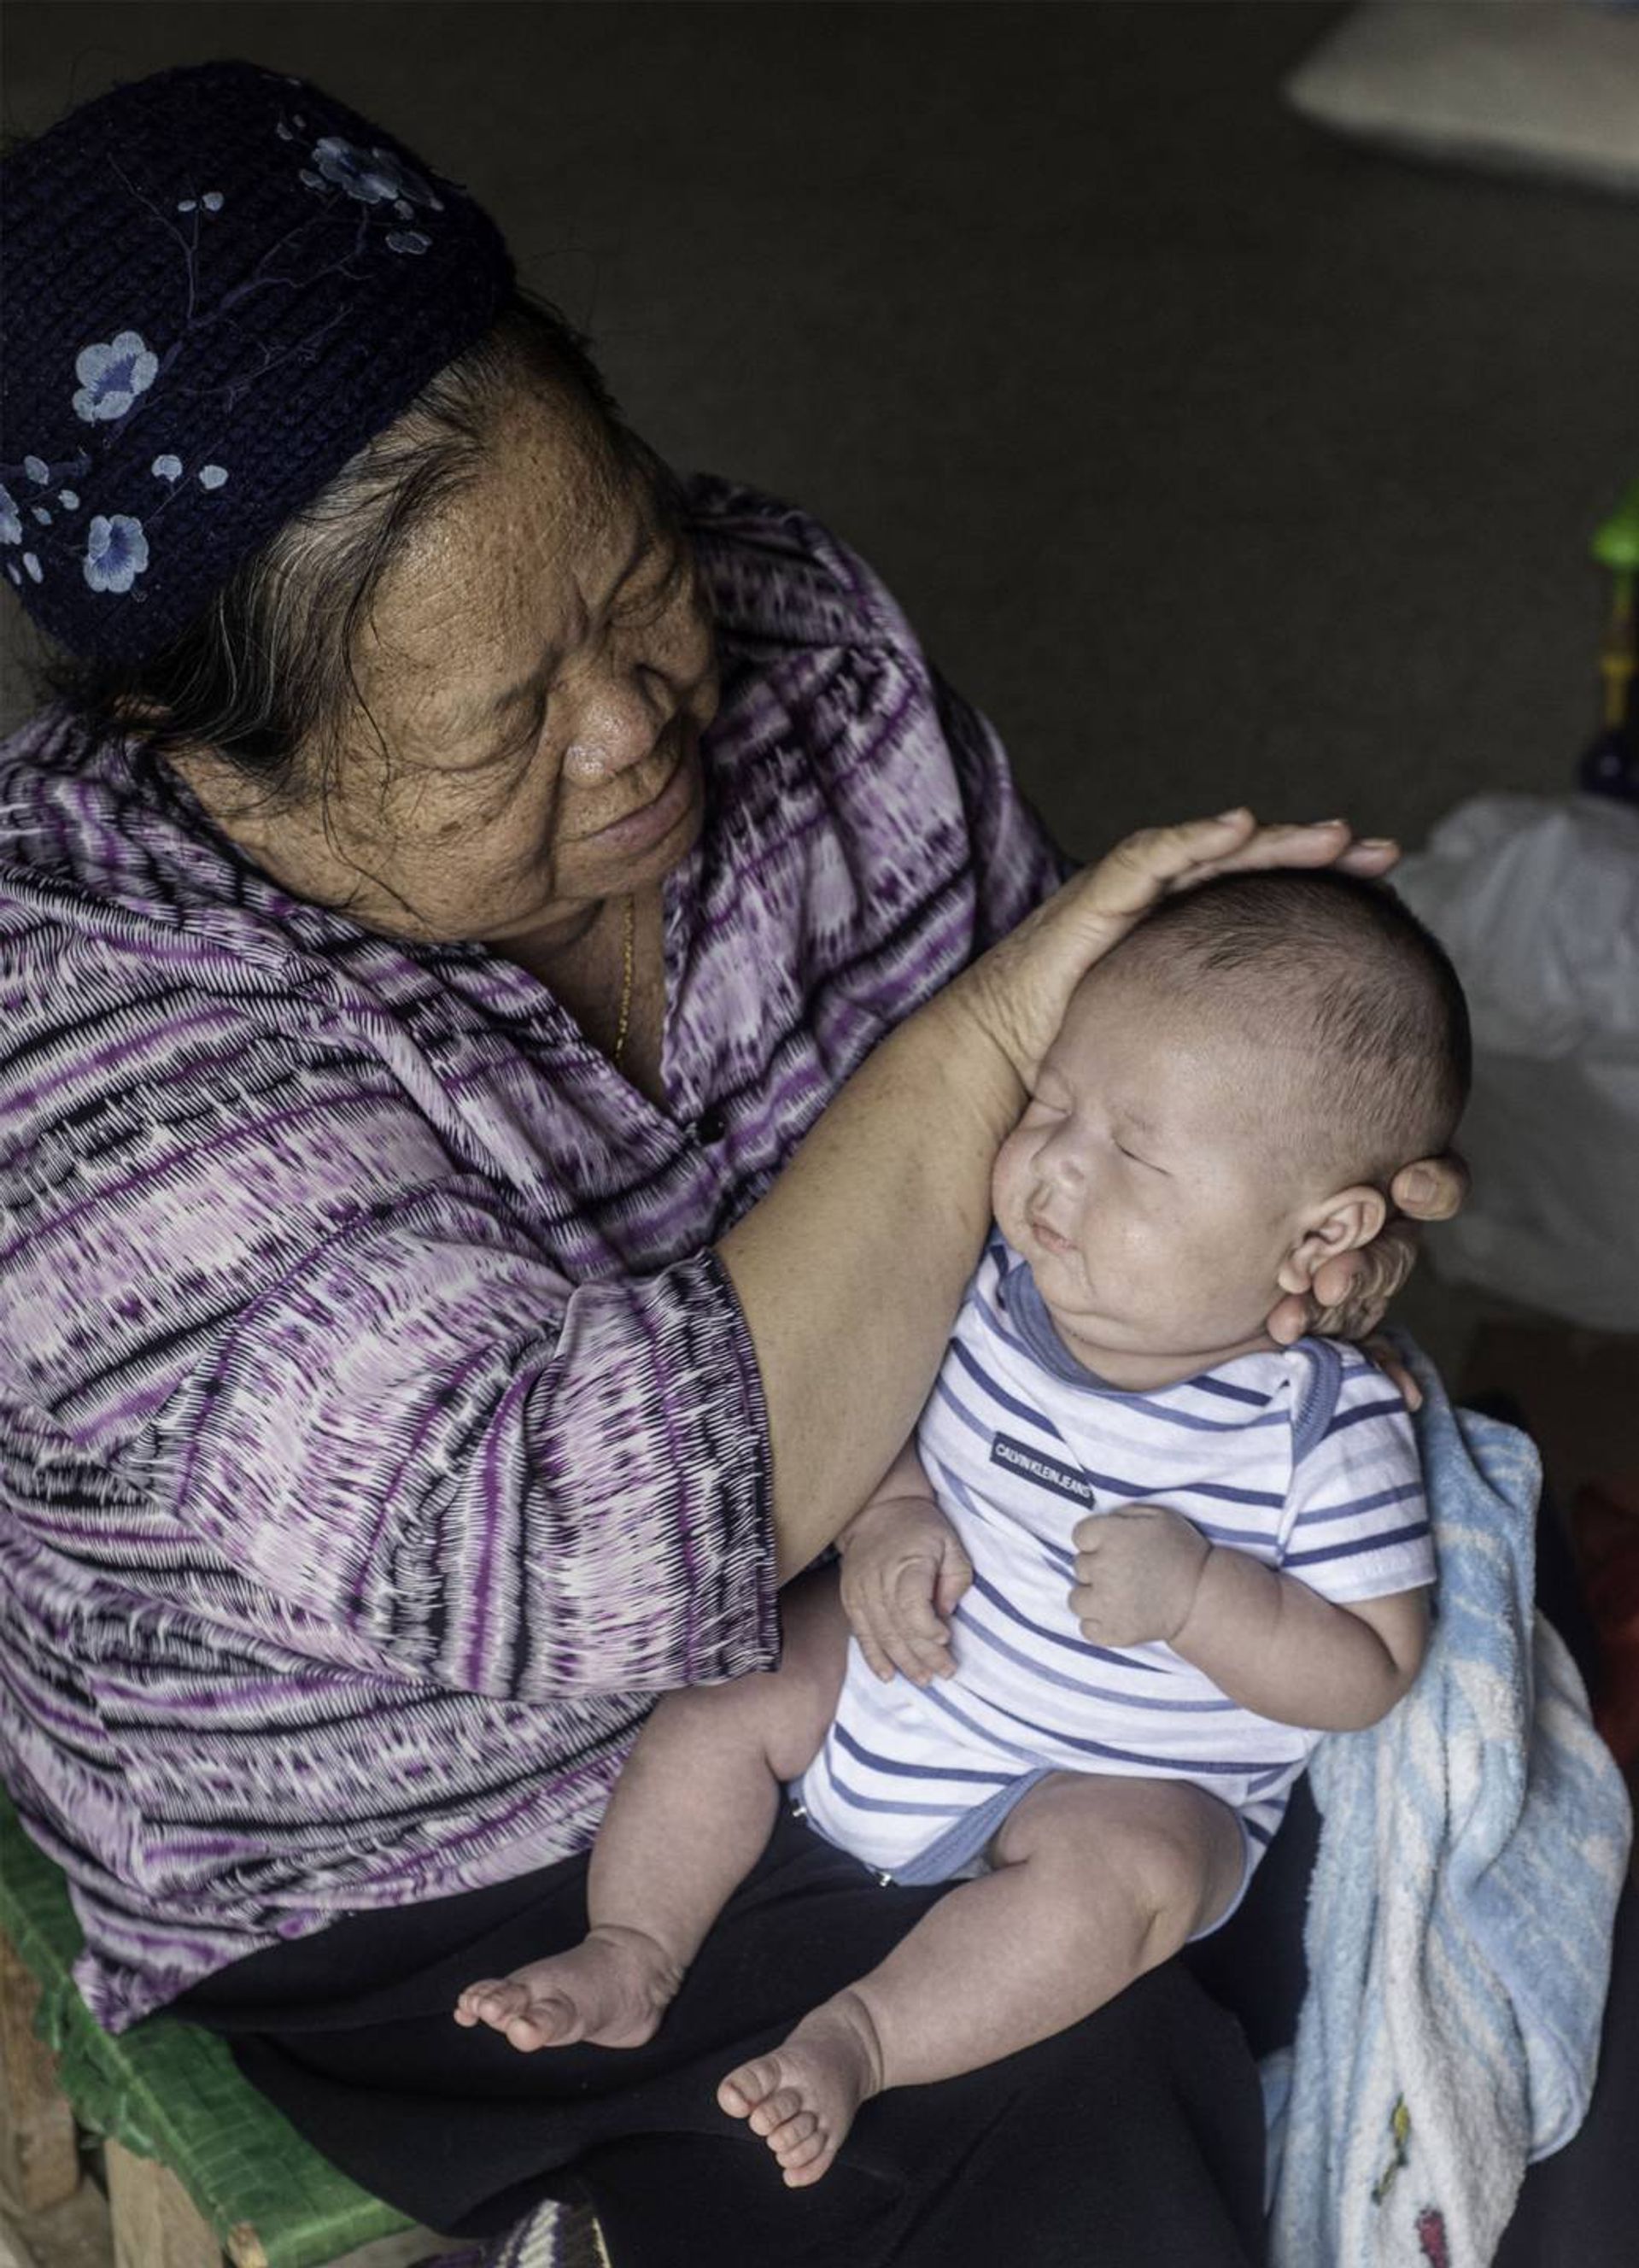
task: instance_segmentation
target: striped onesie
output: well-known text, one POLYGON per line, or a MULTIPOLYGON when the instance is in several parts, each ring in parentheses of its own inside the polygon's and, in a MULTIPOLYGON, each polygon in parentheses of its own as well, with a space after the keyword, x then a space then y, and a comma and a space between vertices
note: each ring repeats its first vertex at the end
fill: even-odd
POLYGON ((1399 1394, 1355 1348, 1311 1337, 1287 1350, 1254 1352, 1158 1390, 1129 1393, 1106 1386, 1073 1359, 1059 1339, 1026 1263, 994 1232, 959 1313, 941 1373, 919 1424, 918 1448, 928 1478, 974 1565, 974 1579, 952 1619, 955 1675, 920 1689, 903 1676, 880 1683, 852 1640, 836 1714, 821 1752, 797 1786, 797 1800, 817 1830, 892 1880, 927 1883, 975 1871, 1005 1815, 1032 1785, 1055 1770, 1188 1780, 1224 1800, 1238 1816, 1245 1848, 1244 1889, 1319 1734, 1261 1718, 1234 1702, 1163 1642, 1111 1650, 1084 1639, 1070 1610, 1074 1528, 1088 1513, 1159 1501, 1185 1514, 1209 1541, 1246 1551, 1344 1604, 1432 1583, 1434 1557, 1413 1428, 1399 1394))

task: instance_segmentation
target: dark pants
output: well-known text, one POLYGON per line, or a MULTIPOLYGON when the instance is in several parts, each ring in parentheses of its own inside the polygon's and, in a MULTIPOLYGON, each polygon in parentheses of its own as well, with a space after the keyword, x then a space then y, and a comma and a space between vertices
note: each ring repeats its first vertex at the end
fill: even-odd
POLYGON ((489 1890, 338 1924, 316 1936, 249 1957, 190 1994, 176 2011, 228 2032, 243 2070, 329 2156, 376 2192, 450 2235, 495 2234, 544 2195, 591 2196, 616 2268, 866 2268, 1141 2262, 1233 2268, 1260 2260, 1260 2100, 1238 2025, 1172 1962, 1087 2021, 1024 2054, 938 2086, 892 2092, 864 2107, 837 2165, 812 2190, 788 2191, 765 2145, 715 2107, 716 2084, 732 2065, 778 2039, 806 2009, 877 1962, 942 1892, 891 1889, 788 1818, 703 1948, 654 2043, 636 2051, 577 2048, 520 2055, 491 2031, 458 2029, 449 2013, 460 1985, 575 1941, 584 1927, 584 1863, 577 1861, 489 1890))
MULTIPOLYGON (((1291 2039, 1303 1985, 1301 1924, 1316 1818, 1301 1784, 1283 1830, 1232 1924, 1067 2032, 1023 2054, 938 2086, 895 2091, 865 2106, 834 2169, 813 2189, 786 2191, 766 2146, 715 2108, 716 2083, 732 2065, 780 2038, 798 2015, 877 1962, 942 1892, 881 1888, 863 1868, 788 1818, 707 1944, 655 2041, 641 2051, 556 2050, 520 2056, 492 2032, 458 2029, 449 2013, 460 1986, 573 1942, 584 1928, 584 1863, 577 1860, 495 1889, 341 1922, 316 1936, 248 1957, 187 1995, 174 2012, 227 2033, 246 2074, 333 2159, 375 2192, 453 2236, 498 2234, 542 2197, 591 2198, 616 2268, 1243 2268, 1261 2259, 1262 2117, 1253 2056, 1291 2039)), ((1639 1904, 1630 1886, 1621 1913, 1600 2084, 1587 2126, 1567 2149, 1532 2171, 1496 2268, 1591 2268, 1627 2257, 1639 2215, 1639 1904)), ((1544 1521, 1541 1588, 1551 1616, 1579 1653, 1586 1635, 1555 1529, 1544 1521)))

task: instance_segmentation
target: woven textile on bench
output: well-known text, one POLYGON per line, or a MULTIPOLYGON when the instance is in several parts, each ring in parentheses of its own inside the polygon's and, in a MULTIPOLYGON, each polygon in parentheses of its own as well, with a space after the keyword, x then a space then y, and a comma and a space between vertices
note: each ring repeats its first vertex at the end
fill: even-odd
POLYGON ((371 2197, 328 2163, 243 2079, 220 2039, 159 2014, 116 2039, 96 2026, 71 1977, 83 1940, 62 1874, 27 1837, 4 1793, 0 1793, 0 1928, 42 1988, 39 2029, 60 2058, 61 2084, 81 2124, 171 2169, 232 2259, 272 2268, 321 2268, 351 2249, 413 2226, 403 2215, 371 2197))

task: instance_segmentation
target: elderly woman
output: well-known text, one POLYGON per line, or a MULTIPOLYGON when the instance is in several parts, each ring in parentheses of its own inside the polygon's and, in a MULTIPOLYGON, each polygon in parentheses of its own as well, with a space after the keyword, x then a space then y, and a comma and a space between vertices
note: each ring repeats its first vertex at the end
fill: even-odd
MULTIPOLYGON (((714 2108, 721 2073, 902 1935, 937 1891, 889 1889, 788 1819, 650 2047, 528 2058, 450 2019, 458 1986, 579 1935, 585 1849, 631 1734, 657 1694, 773 1665, 781 1581, 820 1555, 882 1473, 916 1416, 984 1230, 988 1167, 1076 976, 1165 889, 1229 863, 1390 863, 1339 825, 1257 831, 1246 814, 1140 837, 1068 888, 986 725, 933 675, 894 602, 859 561, 805 516, 713 479, 679 483, 623 423, 577 337, 516 291, 501 239, 466 196, 315 90, 245 64, 167 72, 81 109, 9 161, 3 560, 24 605, 66 651, 61 699, 4 748, 0 946, 6 977, 0 1764, 30 1830, 69 1874, 86 1937, 83 1988, 111 2029, 165 2006, 228 2034, 250 2078, 358 2178, 443 2231, 496 2235, 548 2194, 591 2197, 615 2263, 1083 2261, 1244 2262, 1259 2254, 1260 2106, 1239 2028, 1174 1963, 1088 2022, 1001 2068, 872 2103, 822 2194, 784 2191, 763 2146, 714 2108)), ((1375 1312, 1406 1264, 1404 1233, 1317 1278, 1316 1298, 1375 1312)), ((1395 1183, 1407 1213, 1450 1210, 1460 1174, 1430 1160, 1395 1183)))

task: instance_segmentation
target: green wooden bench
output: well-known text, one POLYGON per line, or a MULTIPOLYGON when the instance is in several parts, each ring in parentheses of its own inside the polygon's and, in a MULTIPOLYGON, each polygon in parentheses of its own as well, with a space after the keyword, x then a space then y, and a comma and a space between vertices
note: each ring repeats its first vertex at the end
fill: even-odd
MULTIPOLYGON (((0 2177, 26 2212, 40 2212, 71 2194, 80 2178, 76 2124, 103 2138, 116 2268, 219 2268, 224 2253, 235 2268, 320 2268, 354 2249, 414 2226, 331 2166, 244 2080, 221 2040, 161 2015, 116 2038, 96 2026, 70 1975, 84 1940, 62 1873, 25 1834, 13 1808, 0 1791, 0 2177)), ((559 2257, 599 2257, 591 2221, 564 2232, 559 2257)))

